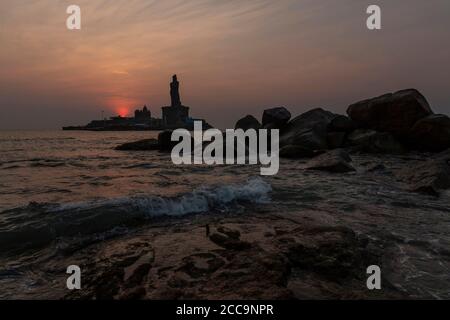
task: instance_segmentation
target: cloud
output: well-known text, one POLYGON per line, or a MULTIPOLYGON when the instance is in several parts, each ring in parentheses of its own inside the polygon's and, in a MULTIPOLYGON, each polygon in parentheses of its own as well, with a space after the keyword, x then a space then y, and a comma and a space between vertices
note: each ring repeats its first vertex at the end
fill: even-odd
POLYGON ((154 115, 168 100, 168 82, 172 73, 180 74, 183 101, 191 106, 195 116, 200 116, 221 127, 233 126, 235 119, 247 113, 259 114, 264 106, 285 105, 297 114, 313 106, 327 107, 342 113, 347 105, 355 100, 406 87, 416 87, 424 92, 438 111, 445 113, 450 101, 445 84, 447 76, 444 66, 450 63, 450 46, 448 42, 450 23, 447 16, 450 9, 450 3, 445 0, 421 1, 417 0, 377 1, 383 9, 383 31, 371 34, 365 27, 365 8, 374 1, 362 0, 282 0, 189 0, 76 0, 82 11, 82 31, 69 31, 65 28, 66 8, 74 1, 62 0, 2 0, 0 4, 0 65, 0 113, 13 108, 14 119, 0 117, 0 128, 21 127, 32 114, 31 125, 38 127, 54 127, 88 120, 102 108, 116 112, 110 105, 119 103, 130 109, 142 104, 150 105, 154 115))

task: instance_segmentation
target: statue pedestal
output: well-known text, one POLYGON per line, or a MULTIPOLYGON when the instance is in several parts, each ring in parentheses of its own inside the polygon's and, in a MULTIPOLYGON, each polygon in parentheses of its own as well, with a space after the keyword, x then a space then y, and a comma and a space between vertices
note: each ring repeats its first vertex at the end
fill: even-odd
POLYGON ((178 128, 186 126, 187 122, 187 120, 189 117, 189 107, 181 105, 177 106, 168 106, 162 107, 163 121, 163 123, 166 127, 171 128, 178 128))

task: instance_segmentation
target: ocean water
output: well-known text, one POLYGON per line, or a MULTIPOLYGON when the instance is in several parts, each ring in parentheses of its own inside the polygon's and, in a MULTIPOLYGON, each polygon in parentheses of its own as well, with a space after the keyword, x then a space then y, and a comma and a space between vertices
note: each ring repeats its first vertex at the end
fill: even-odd
POLYGON ((117 237, 167 216, 174 218, 194 214, 220 215, 232 211, 244 215, 256 206, 264 206, 266 212, 285 213, 310 212, 313 219, 329 224, 344 225, 377 241, 385 241, 390 250, 396 252, 392 265, 396 268, 391 283, 415 298, 450 298, 450 193, 445 193, 439 198, 409 192, 406 185, 396 179, 395 172, 408 163, 406 158, 421 161, 426 159, 423 155, 393 156, 352 155, 357 172, 346 174, 333 174, 301 170, 304 160, 281 160, 279 175, 271 177, 260 177, 259 166, 174 166, 168 153, 115 151, 114 147, 122 143, 158 136, 156 132, 106 132, 42 131, 38 132, 0 132, 0 289, 0 298, 23 297, 18 287, 26 291, 31 270, 39 269, 40 265, 57 258, 61 250, 73 245, 81 247, 109 237, 117 237), (386 169, 374 171, 369 169, 381 163, 386 169))

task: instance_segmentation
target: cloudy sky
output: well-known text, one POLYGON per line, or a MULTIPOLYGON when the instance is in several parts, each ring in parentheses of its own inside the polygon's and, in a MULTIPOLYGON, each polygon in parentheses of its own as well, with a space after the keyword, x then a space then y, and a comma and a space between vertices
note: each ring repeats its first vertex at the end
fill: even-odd
POLYGON ((0 0, 0 129, 50 129, 72 124, 83 124, 92 119, 100 118, 102 109, 108 115, 131 113, 135 107, 147 104, 155 116, 160 116, 160 107, 169 103, 168 84, 172 74, 177 73, 181 82, 182 103, 192 107, 192 116, 203 117, 220 128, 232 127, 236 119, 247 114, 259 115, 266 107, 287 106, 295 115, 317 106, 343 113, 349 104, 358 100, 405 88, 416 87, 426 96, 436 112, 450 114, 450 0, 438 0, 218 0, 0 0), (366 29, 366 9, 369 4, 379 4, 382 9, 382 30, 373 32, 366 29), (79 32, 66 30, 66 8, 71 4, 80 5, 82 14, 82 28, 79 32))

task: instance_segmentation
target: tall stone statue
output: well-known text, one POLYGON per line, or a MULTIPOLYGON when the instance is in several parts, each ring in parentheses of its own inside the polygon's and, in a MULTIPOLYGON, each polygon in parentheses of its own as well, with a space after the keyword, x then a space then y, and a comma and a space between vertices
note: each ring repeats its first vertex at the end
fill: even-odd
POLYGON ((171 104, 172 108, 174 106, 181 106, 181 103, 179 91, 179 83, 177 79, 177 75, 173 75, 171 84, 170 85, 171 104))

